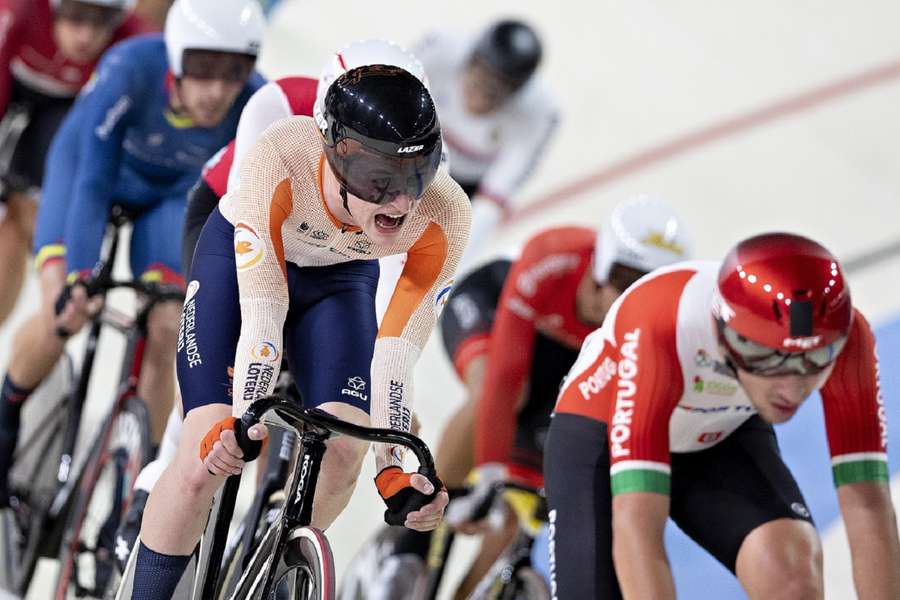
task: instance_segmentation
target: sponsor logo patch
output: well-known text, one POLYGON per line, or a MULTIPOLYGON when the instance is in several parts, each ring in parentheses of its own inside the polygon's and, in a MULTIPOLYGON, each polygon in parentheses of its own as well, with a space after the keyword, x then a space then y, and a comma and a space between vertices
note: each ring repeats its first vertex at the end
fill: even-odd
POLYGON ((586 379, 578 384, 578 388, 584 399, 587 400, 593 395, 598 393, 603 390, 616 373, 617 369, 616 362, 609 357, 605 357, 592 374, 586 379))
POLYGON ((357 398, 364 402, 368 402, 368 396, 365 392, 366 382, 362 377, 358 376, 349 377, 346 383, 346 387, 341 390, 341 394, 357 398))
POLYGON ((737 384, 726 382, 722 382, 714 380, 705 380, 698 375, 694 377, 693 386, 694 392, 722 396, 733 396, 738 390, 737 384))
POLYGON ((438 318, 440 316, 453 288, 454 280, 452 278, 446 282, 435 296, 434 307, 435 314, 438 318))
POLYGON ((265 248, 263 243, 259 236, 253 228, 244 223, 239 223, 235 226, 234 233, 234 246, 237 272, 247 271, 257 266, 265 258, 265 248))
POLYGON ((251 356, 255 359, 259 361, 273 363, 277 361, 280 357, 280 353, 276 345, 269 341, 263 341, 256 344, 251 351, 251 356))

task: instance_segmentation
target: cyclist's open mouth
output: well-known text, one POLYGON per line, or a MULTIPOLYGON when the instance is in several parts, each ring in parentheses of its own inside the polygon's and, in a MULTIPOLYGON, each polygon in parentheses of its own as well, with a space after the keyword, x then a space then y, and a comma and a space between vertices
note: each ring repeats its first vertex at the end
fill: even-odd
POLYGON ((382 233, 393 233, 400 229, 406 217, 406 214, 400 215, 376 214, 374 219, 377 229, 382 233))

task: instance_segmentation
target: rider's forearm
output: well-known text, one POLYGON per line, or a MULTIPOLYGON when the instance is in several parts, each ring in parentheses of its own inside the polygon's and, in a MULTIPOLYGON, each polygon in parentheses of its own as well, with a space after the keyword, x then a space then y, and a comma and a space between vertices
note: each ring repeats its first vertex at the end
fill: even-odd
POLYGON ((675 592, 671 571, 664 549, 663 534, 668 513, 668 497, 659 494, 641 493, 632 493, 614 497, 613 510, 613 555, 616 573, 623 596, 626 600, 650 598, 657 600, 675 599, 675 592))
POLYGON ((891 502, 889 489, 885 483, 875 482, 861 482, 840 486, 838 493, 851 551, 854 582, 859 600, 875 600, 900 598, 900 542, 896 518, 891 502))

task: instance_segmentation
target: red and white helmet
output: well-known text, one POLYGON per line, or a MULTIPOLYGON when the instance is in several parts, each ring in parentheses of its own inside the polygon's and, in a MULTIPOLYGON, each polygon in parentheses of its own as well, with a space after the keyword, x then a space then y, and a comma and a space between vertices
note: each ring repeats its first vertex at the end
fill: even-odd
POLYGON ((752 372, 771 375, 787 373, 811 374, 820 371, 830 365, 843 347, 851 327, 853 311, 849 289, 837 259, 819 243, 798 235, 785 233, 770 233, 752 237, 741 242, 728 253, 719 271, 718 294, 713 303, 713 311, 719 325, 720 338, 736 366, 752 372))

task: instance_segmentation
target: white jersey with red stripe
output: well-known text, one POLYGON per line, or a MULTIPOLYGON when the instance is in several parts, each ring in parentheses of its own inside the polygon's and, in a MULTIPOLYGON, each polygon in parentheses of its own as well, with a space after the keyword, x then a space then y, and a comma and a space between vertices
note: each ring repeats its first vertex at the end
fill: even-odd
MULTIPOLYGON (((557 412, 583 415, 607 423, 613 492, 644 491, 666 492, 669 488, 669 454, 704 450, 722 441, 757 412, 720 350, 712 312, 720 263, 698 260, 658 270, 640 280, 615 302, 602 327, 588 337, 576 362, 565 381, 557 403, 557 412)), ((853 326, 844 349, 832 369, 823 372, 817 387, 821 393, 836 485, 868 480, 887 480, 885 412, 879 390, 874 337, 864 317, 855 310, 853 326)))
POLYGON ((424 66, 429 80, 429 88, 439 111, 445 146, 449 155, 451 175, 458 181, 468 184, 480 182, 479 192, 503 204, 512 198, 536 167, 557 127, 559 116, 558 104, 554 96, 538 77, 534 77, 501 107, 489 114, 475 115, 466 111, 463 90, 464 72, 475 41, 472 37, 460 37, 442 32, 428 35, 415 47, 414 52, 424 66))
POLYGON ((244 157, 265 129, 280 119, 298 115, 312 116, 318 83, 317 79, 301 76, 292 76, 279 79, 268 83, 255 92, 242 111, 235 138, 212 157, 203 168, 202 177, 219 198, 236 184, 240 172, 240 168, 232 168, 234 164, 240 165, 244 157))
MULTIPOLYGON (((390 245, 374 243, 360 228, 341 223, 328 209, 322 193, 323 169, 328 168, 322 149, 322 137, 312 118, 300 116, 284 119, 266 129, 241 163, 241 179, 220 201, 219 208, 225 218, 235 226, 235 249, 242 322, 234 366, 234 414, 242 414, 249 403, 272 392, 278 370, 263 383, 253 374, 255 350, 263 345, 283 354, 282 330, 289 306, 286 263, 317 267, 407 253, 407 260, 379 328, 372 364, 372 425, 409 430, 414 367, 450 291, 453 275, 468 238, 471 208, 465 194, 442 167, 412 214, 408 215, 398 238, 390 245)), ((379 448, 379 457, 394 465, 389 451, 384 455, 379 448)))

